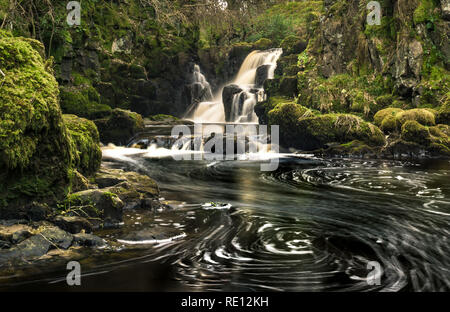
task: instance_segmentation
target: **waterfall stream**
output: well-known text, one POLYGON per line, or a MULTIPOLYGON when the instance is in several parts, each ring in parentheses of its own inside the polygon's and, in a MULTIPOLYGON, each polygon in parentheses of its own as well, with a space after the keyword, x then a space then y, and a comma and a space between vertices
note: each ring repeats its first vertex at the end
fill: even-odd
MULTIPOLYGON (((282 53, 282 49, 272 49, 264 51, 253 51, 247 56, 234 80, 228 83, 215 94, 206 100, 199 103, 191 107, 186 113, 186 118, 198 123, 215 123, 227 121, 237 123, 258 123, 258 118, 254 112, 254 108, 257 103, 265 100, 265 94, 262 86, 264 81, 268 79, 273 79, 278 60, 282 53), (234 94, 231 103, 224 103, 223 98, 224 89, 228 86, 235 86, 239 91, 234 94), (226 105, 230 105, 231 111, 230 116, 226 116, 226 105)), ((194 70, 194 79, 204 88, 210 88, 208 83, 197 64, 194 70)))

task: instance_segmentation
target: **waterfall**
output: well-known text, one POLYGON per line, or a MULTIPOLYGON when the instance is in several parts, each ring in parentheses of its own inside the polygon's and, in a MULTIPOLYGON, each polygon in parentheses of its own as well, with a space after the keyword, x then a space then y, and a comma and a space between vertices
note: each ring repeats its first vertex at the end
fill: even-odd
MULTIPOLYGON (((259 102, 264 101, 265 95, 262 85, 266 79, 273 79, 278 60, 282 53, 282 49, 273 49, 265 51, 254 51, 249 54, 244 61, 235 79, 227 84, 213 97, 211 92, 211 100, 196 103, 186 112, 186 118, 195 121, 193 122, 211 123, 228 121, 238 123, 257 123, 258 119, 254 111, 255 105, 259 102), (227 88, 234 88, 234 92, 229 102, 224 100, 224 94, 227 88)), ((198 80, 204 79, 203 84, 208 84, 203 74, 201 74, 200 68, 196 65, 198 71, 194 70, 194 75, 198 75, 198 80)))

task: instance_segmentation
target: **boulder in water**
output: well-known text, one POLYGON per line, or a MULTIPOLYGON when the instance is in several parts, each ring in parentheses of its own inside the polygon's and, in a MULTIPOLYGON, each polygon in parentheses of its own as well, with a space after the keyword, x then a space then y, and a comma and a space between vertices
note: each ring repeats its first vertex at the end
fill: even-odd
POLYGON ((237 85, 234 84, 226 86, 223 90, 222 97, 225 112, 226 121, 228 122, 232 121, 231 119, 231 115, 233 104, 233 100, 235 95, 240 93, 244 90, 237 85))
POLYGON ((255 83, 257 87, 263 87, 265 81, 268 79, 269 75, 270 68, 273 67, 270 65, 262 65, 257 68, 256 75, 256 79, 255 83))

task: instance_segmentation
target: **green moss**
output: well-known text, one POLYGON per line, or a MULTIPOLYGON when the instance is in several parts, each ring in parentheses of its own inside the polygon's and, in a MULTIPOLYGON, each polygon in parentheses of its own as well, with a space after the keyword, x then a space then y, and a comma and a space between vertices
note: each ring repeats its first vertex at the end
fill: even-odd
POLYGON ((97 91, 92 87, 84 87, 82 88, 73 89, 67 88, 61 88, 61 108, 65 114, 73 114, 82 117, 90 119, 95 119, 104 117, 110 115, 112 109, 107 105, 103 104, 99 104, 99 95, 97 91))
POLYGON ((389 133, 398 132, 401 128, 402 125, 400 121, 396 116, 392 115, 389 115, 385 117, 381 123, 380 129, 385 133, 389 133))
POLYGON ((432 126, 436 124, 435 119, 435 112, 427 109, 411 109, 413 110, 409 110, 398 113, 396 116, 400 121, 403 125, 406 121, 412 121, 410 120, 416 121, 422 125, 428 126, 432 126))
POLYGON ((326 150, 327 155, 328 154, 335 155, 343 156, 341 155, 357 156, 361 156, 374 153, 374 149, 363 142, 356 140, 343 144, 334 146, 332 146, 326 150))
POLYGON ((255 48, 259 50, 265 50, 269 49, 273 47, 273 43, 272 40, 266 38, 262 38, 260 39, 254 43, 254 48, 255 48))
POLYGON ((179 118, 169 115, 161 114, 157 114, 159 115, 156 115, 148 117, 149 120, 154 121, 175 121, 179 120, 179 118))
MULTIPOLYGON (((312 150, 322 148, 328 143, 346 143, 352 141, 360 141, 370 146, 383 146, 385 143, 385 138, 380 129, 373 125, 354 115, 342 114, 328 114, 315 116, 311 114, 299 118, 291 131, 295 131, 292 136, 292 141, 288 142, 290 147, 295 147, 308 150, 312 150)), ((279 135, 283 137, 283 132, 279 135)))
POLYGON ((402 112, 403 112, 403 110, 399 108, 389 108, 381 110, 374 115, 374 124, 380 127, 382 124, 382 123, 386 117, 394 117, 398 114, 402 112))
POLYGON ((25 202, 31 197, 36 198, 45 196, 47 200, 64 195, 64 190, 69 182, 68 175, 72 162, 72 147, 70 137, 63 122, 58 101, 59 92, 57 83, 50 69, 49 63, 44 63, 40 51, 43 47, 39 42, 26 39, 13 37, 2 32, 0 36, 0 63, 5 76, 0 82, 0 188, 0 201, 4 204, 13 201, 25 202))
POLYGON ((144 122, 142 116, 136 113, 127 110, 119 109, 114 109, 109 117, 100 119, 94 121, 99 130, 100 136, 101 141, 106 144, 111 143, 118 145, 122 145, 127 144, 130 139, 136 134, 144 130, 144 122))
POLYGON ((304 107, 293 102, 283 102, 276 105, 268 114, 269 121, 269 125, 279 125, 284 140, 288 140, 293 139, 298 131, 297 127, 297 123, 299 119, 312 113, 304 107))
POLYGON ((437 113, 436 119, 437 123, 443 124, 450 125, 450 93, 446 95, 446 98, 444 103, 437 113))
POLYGON ((294 53, 298 54, 302 52, 301 50, 303 46, 303 50, 307 47, 303 45, 305 44, 304 43, 300 37, 291 35, 283 39, 283 40, 280 45, 283 50, 283 54, 286 55, 294 54, 294 53))
POLYGON ((426 146, 430 143, 431 137, 428 128, 413 120, 409 120, 404 123, 402 127, 401 138, 406 141, 416 143, 420 145, 426 146))
POLYGON ((95 124, 91 121, 72 115, 64 115, 63 117, 72 139, 75 145, 74 158, 74 165, 79 171, 85 175, 91 175, 97 171, 100 167, 102 155, 99 144, 99 135, 95 124))
POLYGON ((416 24, 428 22, 433 22, 436 18, 436 16, 433 11, 436 6, 439 5, 438 0, 420 0, 419 4, 415 11, 414 10, 414 15, 413 17, 416 24))

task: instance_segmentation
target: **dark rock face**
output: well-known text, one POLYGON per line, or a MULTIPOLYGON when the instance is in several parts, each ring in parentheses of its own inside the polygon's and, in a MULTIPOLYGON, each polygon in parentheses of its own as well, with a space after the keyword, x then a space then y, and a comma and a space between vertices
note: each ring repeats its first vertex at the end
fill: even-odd
POLYGON ((284 95, 294 97, 298 94, 297 79, 295 76, 293 77, 283 77, 280 82, 279 88, 279 92, 284 95))
POLYGON ((51 209, 46 205, 34 202, 27 204, 18 206, 14 209, 2 208, 0 206, 0 219, 6 219, 4 220, 15 219, 22 219, 34 221, 39 221, 46 220, 51 213, 51 209))
POLYGON ((268 79, 270 67, 272 66, 268 65, 263 65, 259 67, 258 66, 256 73, 256 81, 255 83, 257 87, 261 87, 263 86, 265 81, 268 79))
POLYGON ((414 88, 420 83, 423 58, 423 50, 422 45, 419 41, 415 40, 401 45, 397 52, 392 69, 392 74, 396 81, 396 87, 400 95, 406 98, 412 97, 414 88))
POLYGON ((231 121, 231 116, 233 101, 235 95, 240 93, 243 91, 239 86, 235 85, 228 85, 223 89, 222 98, 224 106, 226 119, 227 122, 231 121))

